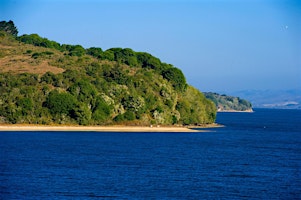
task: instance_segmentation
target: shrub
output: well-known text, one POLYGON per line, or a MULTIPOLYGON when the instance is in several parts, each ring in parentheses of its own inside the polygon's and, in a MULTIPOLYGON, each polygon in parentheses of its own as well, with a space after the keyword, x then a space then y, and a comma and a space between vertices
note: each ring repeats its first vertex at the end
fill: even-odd
POLYGON ((64 92, 60 93, 56 90, 55 90, 51 92, 50 92, 46 99, 45 106, 49 109, 50 113, 54 115, 57 114, 64 114, 69 115, 72 110, 74 109, 77 104, 75 97, 68 93, 64 92))

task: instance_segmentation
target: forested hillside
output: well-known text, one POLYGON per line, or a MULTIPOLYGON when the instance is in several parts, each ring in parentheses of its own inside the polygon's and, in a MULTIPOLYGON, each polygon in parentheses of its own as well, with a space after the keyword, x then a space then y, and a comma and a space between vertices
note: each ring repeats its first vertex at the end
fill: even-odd
POLYGON ((128 48, 112 48, 104 51, 100 48, 93 47, 86 49, 79 45, 65 45, 43 38, 36 34, 17 36, 18 31, 12 22, 0 22, 0 123, 53 124, 106 125, 112 124, 135 125, 142 125, 159 124, 166 125, 177 124, 182 125, 195 124, 206 124, 215 122, 216 112, 215 105, 210 101, 199 91, 186 83, 186 80, 181 70, 169 64, 162 62, 157 58, 148 53, 142 52, 136 52, 128 48))
POLYGON ((219 112, 220 111, 252 111, 252 104, 248 101, 244 99, 242 99, 238 97, 234 97, 225 95, 221 95, 216 93, 209 92, 205 92, 207 93, 204 93, 206 97, 207 98, 214 102, 219 112))

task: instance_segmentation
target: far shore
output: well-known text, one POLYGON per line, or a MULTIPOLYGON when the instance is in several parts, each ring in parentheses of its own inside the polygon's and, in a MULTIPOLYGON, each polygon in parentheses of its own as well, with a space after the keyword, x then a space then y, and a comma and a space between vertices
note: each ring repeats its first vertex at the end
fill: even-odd
POLYGON ((6 124, 0 124, 0 132, 3 131, 83 131, 106 132, 205 132, 205 130, 195 130, 195 128, 206 128, 219 127, 221 126, 216 124, 201 126, 146 126, 92 126, 80 126, 58 125, 45 125, 17 124, 10 125, 6 124))
POLYGON ((236 110, 219 110, 216 112, 235 112, 242 113, 240 112, 245 113, 253 113, 254 112, 253 109, 249 109, 249 110, 240 111, 236 110))

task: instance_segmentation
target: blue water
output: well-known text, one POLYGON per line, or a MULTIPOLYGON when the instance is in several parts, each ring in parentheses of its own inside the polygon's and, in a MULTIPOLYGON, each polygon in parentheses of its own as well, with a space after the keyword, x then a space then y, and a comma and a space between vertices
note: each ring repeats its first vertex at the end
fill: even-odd
POLYGON ((86 132, 0 132, 0 199, 301 199, 301 110, 271 110, 259 109, 252 113, 218 113, 217 122, 227 126, 223 128, 208 129, 212 132, 190 133, 108 133, 86 132))

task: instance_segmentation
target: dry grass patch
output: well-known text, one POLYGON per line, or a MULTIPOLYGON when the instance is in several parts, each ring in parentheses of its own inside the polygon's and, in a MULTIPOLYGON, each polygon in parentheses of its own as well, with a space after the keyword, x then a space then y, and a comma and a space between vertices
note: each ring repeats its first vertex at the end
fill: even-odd
POLYGON ((42 75, 49 71, 55 74, 61 73, 65 71, 64 69, 50 65, 48 59, 36 59, 32 58, 32 55, 28 54, 20 54, 20 52, 16 52, 13 50, 14 48, 10 46, 0 45, 0 54, 1 52, 0 61, 0 72, 9 72, 18 74, 19 73, 29 73, 40 74, 42 75))

